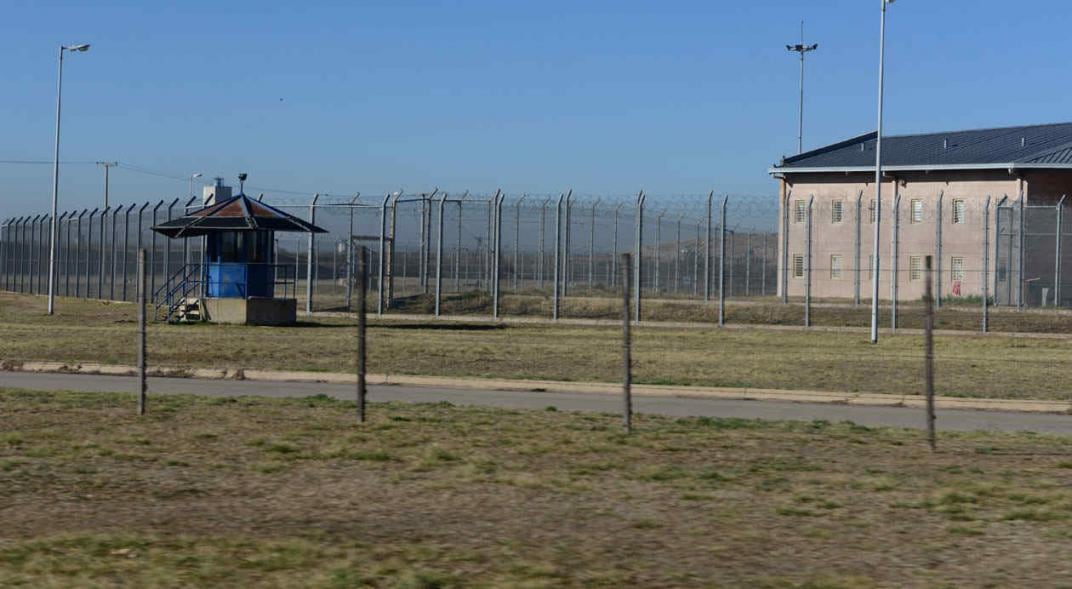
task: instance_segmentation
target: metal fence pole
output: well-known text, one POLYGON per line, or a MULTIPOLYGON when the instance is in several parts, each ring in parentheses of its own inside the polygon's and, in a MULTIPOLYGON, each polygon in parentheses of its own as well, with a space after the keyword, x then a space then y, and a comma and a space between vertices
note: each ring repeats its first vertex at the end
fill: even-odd
POLYGON ((634 314, 635 320, 639 323, 641 319, 642 285, 642 262, 643 258, 642 254, 643 242, 643 210, 646 197, 641 189, 636 199, 635 222, 636 237, 635 240, 635 258, 633 262, 635 269, 633 275, 634 285, 634 314))
POLYGON ((502 206, 505 196, 500 189, 498 190, 494 200, 494 224, 492 272, 492 292, 493 296, 492 307, 492 315, 495 320, 499 318, 501 276, 500 266, 502 255, 501 247, 502 227, 502 206))
POLYGON ((8 245, 10 218, 4 220, 3 225, 0 225, 0 288, 6 289, 8 274, 8 257, 10 253, 8 245))
POLYGON ((1018 309, 1023 310, 1025 304, 1024 295, 1025 273, 1025 248, 1025 230, 1026 226, 1025 219, 1025 214, 1026 210, 1025 206, 1026 194, 1021 190, 1019 205, 1019 241, 1018 263, 1017 303, 1018 309))
POLYGON ((936 232, 935 241, 936 247, 935 251, 934 270, 934 301, 937 308, 940 309, 942 305, 942 270, 943 248, 943 211, 944 191, 940 191, 937 201, 935 230, 936 232))
POLYGON ((35 257, 35 251, 37 244, 37 227, 42 216, 38 215, 31 220, 29 240, 27 241, 28 247, 28 292, 32 294, 35 292, 35 279, 36 275, 34 267, 35 257))
MULTIPOLYGON (((306 313, 311 314, 313 310, 314 282, 314 267, 318 263, 316 253, 316 240, 314 232, 308 232, 308 243, 306 277, 306 313)), ((312 199, 309 206, 309 223, 315 226, 316 220, 316 205, 320 196, 318 192, 312 199)))
POLYGON ((704 262, 703 278, 704 282, 704 302, 709 302, 711 295, 711 279, 710 275, 711 269, 711 250, 712 228, 712 212, 713 190, 707 196, 705 209, 706 213, 705 220, 704 262))
POLYGON ((563 201, 566 195, 561 193, 558 198, 555 210, 556 215, 555 222, 555 240, 553 282, 552 305, 552 319, 557 320, 559 316, 560 294, 561 267, 562 227, 561 227, 563 215, 563 201))
MULTIPOLYGON (((170 263, 172 244, 170 238, 164 241, 164 256, 163 279, 165 285, 167 284, 171 277, 170 269, 171 271, 170 263)), ((167 220, 169 221, 174 218, 173 208, 179 203, 180 199, 176 198, 167 206, 167 220)))
POLYGON ((854 247, 854 293, 853 304, 854 308, 859 307, 861 300, 861 243, 862 221, 862 204, 863 192, 861 189, 858 193, 856 201, 855 218, 854 247))
POLYGON ((618 263, 613 262, 618 255, 619 245, 619 221, 620 211, 624 203, 618 203, 614 210, 613 218, 612 241, 612 261, 610 269, 610 284, 612 288, 618 283, 618 263))
MULTIPOLYGON (((189 238, 183 238, 182 250, 183 258, 183 265, 191 265, 190 255, 189 238)), ((193 204, 197 200, 197 196, 191 196, 189 200, 184 204, 183 211, 184 215, 189 212, 193 204)))
POLYGON ((346 310, 352 309, 352 297, 354 282, 355 261, 353 247, 354 238, 353 229, 355 204, 358 197, 356 195, 348 208, 348 232, 346 242, 345 260, 346 268, 345 304, 346 310))
POLYGON ((111 237, 111 259, 109 297, 110 300, 115 300, 115 284, 117 273, 117 239, 116 235, 117 231, 117 220, 124 207, 121 205, 115 208, 112 218, 111 237))
MULTIPOLYGON (((150 202, 145 202, 138 212, 137 227, 136 250, 143 250, 143 214, 146 208, 149 206, 150 202)), ((135 302, 137 299, 137 292, 135 288, 135 302)), ((135 278, 137 281, 137 274, 135 278)))
POLYGON ((693 250, 693 254, 692 291, 694 298, 700 294, 699 285, 701 273, 700 272, 699 262, 701 255, 702 240, 701 237, 702 222, 697 222, 696 226, 695 239, 693 250))
MULTIPOLYGON (((155 280, 156 276, 156 245, 157 235, 155 231, 150 231, 150 244, 148 272, 149 278, 149 296, 151 297, 155 294, 156 288, 155 280)), ((152 224, 149 229, 158 224, 158 210, 165 203, 162 199, 152 210, 152 224)))
POLYGON ((436 249, 436 275, 434 305, 435 305, 435 317, 441 317, 442 278, 443 264, 444 223, 445 205, 448 194, 444 192, 439 200, 438 209, 438 225, 436 249))
POLYGON ((720 327, 725 325, 725 307, 726 295, 725 297, 726 271, 725 264, 726 260, 725 251, 726 253, 727 217, 727 212, 728 194, 723 197, 720 209, 720 240, 719 263, 719 300, 718 323, 720 327))
POLYGON ((573 198, 572 191, 566 196, 564 230, 564 252, 563 261, 564 267, 563 272, 562 297, 568 296, 570 283, 573 276, 572 262, 571 257, 572 235, 572 218, 573 198))
POLYGON ((366 246, 362 245, 358 247, 357 271, 358 293, 357 326, 357 358, 356 367, 357 371, 356 394, 356 415, 358 423, 364 423, 366 419, 366 371, 367 365, 366 331, 367 319, 366 300, 368 255, 366 246))
POLYGON ((632 401, 631 386, 632 380, 631 369, 632 365, 631 360, 630 273, 631 262, 629 253, 622 253, 620 258, 621 270, 623 278, 622 283, 623 311, 622 316, 623 326, 623 427, 626 433, 630 433, 632 428, 632 401))
POLYGON ((813 209, 814 195, 810 195, 807 207, 806 227, 805 290, 804 327, 811 327, 811 300, 812 280, 813 258, 813 209))
POLYGON ((1056 207, 1056 223, 1055 256, 1054 291, 1054 305, 1055 309, 1060 306, 1061 276, 1062 238, 1063 212, 1063 204, 1067 195, 1062 195, 1056 207))
POLYGON ((383 199, 380 210, 380 228, 378 248, 378 269, 377 292, 377 314, 382 316, 384 309, 385 287, 384 289, 386 246, 387 208, 388 202, 391 197, 389 192, 383 199))
POLYGON ((934 369, 934 352, 933 337, 934 315, 934 300, 932 288, 933 274, 931 256, 925 256, 925 262, 926 278, 924 299, 926 310, 924 332, 925 366, 924 365, 928 438, 928 442, 932 452, 936 450, 935 410, 934 369))
POLYGON ((105 244, 108 214, 111 208, 106 206, 101 215, 101 221, 99 229, 98 266, 97 287, 97 299, 104 299, 103 294, 104 274, 106 257, 105 254, 105 244))
POLYGON ((601 199, 597 198, 591 208, 591 218, 588 248, 588 275, 587 279, 589 292, 592 290, 594 283, 594 255, 595 233, 596 218, 597 208, 601 199))
POLYGON ((144 249, 139 249, 137 257, 137 294, 136 298, 138 309, 138 341, 137 360, 139 380, 138 407, 138 415, 145 415, 147 399, 147 339, 146 316, 147 297, 146 288, 146 253, 144 249))
POLYGON ((545 199, 541 204, 539 219, 538 248, 538 255, 536 267, 536 275, 537 288, 542 292, 544 285, 545 242, 546 218, 546 209, 549 199, 545 199))
POLYGON ((654 280, 653 288, 656 298, 661 292, 660 276, 661 274, 661 231, 663 217, 666 213, 665 209, 656 216, 655 234, 654 263, 654 280))
POLYGON ((390 211, 390 240, 387 245, 388 245, 386 268, 387 274, 386 297, 385 306, 389 309, 393 303, 395 292, 395 258, 397 250, 397 222, 398 202, 402 195, 401 191, 394 193, 390 211))
POLYGON ((527 195, 524 195, 515 202, 515 217, 513 257, 513 289, 516 293, 519 289, 520 284, 521 266, 522 261, 520 257, 520 236, 521 214, 521 206, 527 195))
POLYGON ((898 325, 898 319, 897 315, 898 309, 899 266, 900 209, 901 196, 895 184, 892 217, 891 246, 890 277, 891 315, 891 330, 896 330, 898 325))
POLYGON ((123 278, 122 289, 122 300, 127 301, 128 265, 128 258, 130 231, 130 219, 129 221, 130 212, 135 208, 136 204, 132 204, 125 209, 124 218, 124 241, 122 257, 123 278))
POLYGON ((745 295, 746 297, 750 296, 751 274, 752 242, 752 236, 753 230, 750 230, 746 237, 745 277, 745 295))
POLYGON ((457 204, 458 217, 457 220, 457 237, 455 243, 454 276, 454 287, 456 292, 460 292, 460 278, 463 232, 463 205, 462 200, 468 195, 468 191, 462 195, 457 204))
POLYGON ((769 249, 768 240, 769 234, 765 233, 763 235, 763 254, 761 260, 761 296, 765 297, 766 293, 767 257, 769 253, 769 249))
POLYGON ((982 294, 982 332, 987 334, 989 327, 989 223, 989 217, 991 197, 987 195, 984 206, 983 221, 983 246, 982 250, 983 270, 981 290, 982 294))
POLYGON ((679 291, 680 277, 680 266, 681 244, 681 231, 684 215, 680 215, 677 220, 674 257, 673 274, 673 285, 672 290, 675 294, 679 291))
POLYGON ((88 225, 86 235, 85 270, 84 276, 85 278, 85 298, 89 300, 91 293, 90 294, 91 276, 91 260, 93 244, 93 219, 98 210, 96 207, 90 214, 88 220, 88 225))
POLYGON ((782 304, 788 304, 789 300, 788 294, 789 280, 789 255, 788 251, 789 245, 790 214, 789 210, 790 206, 792 191, 789 190, 783 200, 782 215, 782 224, 781 247, 780 255, 781 259, 781 274, 780 279, 782 304))

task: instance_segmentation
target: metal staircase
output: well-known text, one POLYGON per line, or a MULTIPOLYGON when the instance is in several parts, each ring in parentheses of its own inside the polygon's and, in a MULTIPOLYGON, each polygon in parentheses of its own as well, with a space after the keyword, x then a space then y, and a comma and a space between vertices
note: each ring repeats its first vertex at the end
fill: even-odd
POLYGON ((204 309, 203 300, 201 296, 203 281, 201 264, 188 264, 183 266, 166 280, 164 284, 153 293, 154 317, 155 321, 166 321, 170 323, 188 323, 201 322, 207 319, 204 309))

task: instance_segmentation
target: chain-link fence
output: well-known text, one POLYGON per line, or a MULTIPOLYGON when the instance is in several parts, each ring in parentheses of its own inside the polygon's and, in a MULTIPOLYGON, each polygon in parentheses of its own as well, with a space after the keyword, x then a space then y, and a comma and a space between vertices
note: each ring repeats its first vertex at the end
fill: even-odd
MULTIPOLYGON (((852 308, 867 305, 875 291, 896 327, 899 308, 915 306, 922 296, 925 257, 934 259, 936 297, 940 305, 965 306, 1066 307, 1072 304, 1072 289, 1067 283, 1071 245, 1063 211, 1068 204, 1062 196, 999 197, 949 193, 927 194, 900 193, 884 198, 881 211, 870 195, 759 197, 713 195, 610 197, 571 194, 517 196, 433 191, 415 194, 393 193, 377 197, 267 198, 267 202, 325 228, 327 234, 276 233, 276 264, 286 265, 295 280, 282 295, 295 298, 307 312, 352 310, 356 247, 365 246, 369 253, 369 302, 381 313, 596 316, 615 301, 621 274, 617 254, 633 253, 634 294, 639 307, 662 304, 680 308, 694 302, 760 303, 765 302, 804 303, 806 319, 812 305, 852 308)), ((150 293, 155 293, 186 266, 202 262, 202 238, 170 240, 151 231, 151 227, 200 205, 192 198, 61 213, 57 222, 56 293, 61 296, 129 301, 134 297, 135 251, 146 247, 150 293)), ((0 227, 0 286, 3 290, 40 294, 47 293, 51 220, 47 214, 7 219, 0 227)), ((697 310, 671 314, 676 319, 700 318, 707 311, 697 310)))

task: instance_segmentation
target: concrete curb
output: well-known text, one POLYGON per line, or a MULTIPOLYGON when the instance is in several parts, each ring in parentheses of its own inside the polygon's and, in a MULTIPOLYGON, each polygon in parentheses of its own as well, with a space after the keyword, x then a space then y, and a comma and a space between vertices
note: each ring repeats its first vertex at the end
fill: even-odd
MULTIPOLYGON (((749 400, 922 408, 926 404, 923 396, 864 393, 848 393, 819 391, 654 385, 633 384, 633 394, 651 397, 681 397, 749 400)), ((611 383, 465 378, 404 375, 368 374, 366 383, 374 385, 398 385, 485 390, 602 394, 615 394, 621 391, 619 385, 611 383)), ((245 369, 193 369, 156 366, 149 371, 150 376, 204 379, 343 384, 356 384, 355 374, 245 369)), ((1072 414, 1072 401, 988 399, 938 396, 935 401, 938 408, 949 409, 1072 414)), ((0 360, 0 371, 37 372, 131 376, 136 375, 136 367, 95 363, 26 362, 0 360)))

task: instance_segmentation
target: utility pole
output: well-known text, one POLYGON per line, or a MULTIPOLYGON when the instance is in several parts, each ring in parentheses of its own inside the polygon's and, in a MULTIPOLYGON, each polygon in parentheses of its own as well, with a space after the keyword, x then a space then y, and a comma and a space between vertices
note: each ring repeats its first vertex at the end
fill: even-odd
POLYGON ((801 24, 801 40, 800 44, 792 45, 786 45, 786 49, 791 52, 799 53, 800 57, 800 82, 798 128, 798 153, 803 153, 803 133, 804 101, 805 57, 807 53, 814 51, 818 49, 818 44, 806 45, 804 39, 804 22, 802 19, 801 24))
POLYGON ((103 166, 104 170, 104 208, 109 209, 109 174, 110 168, 118 165, 118 162, 113 162, 97 161, 97 165, 103 166))

